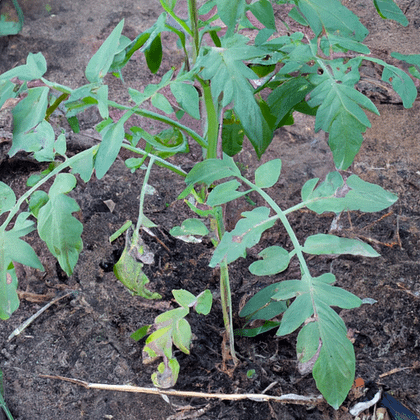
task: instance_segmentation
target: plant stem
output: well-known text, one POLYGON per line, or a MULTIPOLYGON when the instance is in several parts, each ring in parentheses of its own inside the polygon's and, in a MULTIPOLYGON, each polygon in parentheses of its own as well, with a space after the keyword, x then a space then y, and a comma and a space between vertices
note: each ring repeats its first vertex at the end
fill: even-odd
POLYGON ((239 178, 245 183, 259 193, 276 213, 281 221, 287 232, 292 242, 295 251, 300 263, 304 276, 302 276, 303 280, 306 277, 308 281, 312 278, 309 271, 306 261, 303 255, 302 248, 296 236, 294 231, 289 222, 285 214, 273 199, 263 190, 255 185, 244 177, 240 176, 239 178))
POLYGON ((208 145, 207 146, 207 153, 206 158, 208 159, 217 158, 218 127, 218 120, 215 105, 213 101, 210 84, 207 82, 197 77, 198 80, 203 88, 204 100, 206 110, 207 120, 207 134, 206 136, 208 145))
MULTIPOLYGON (((177 166, 173 164, 172 164, 164 159, 159 157, 160 156, 153 155, 155 160, 156 160, 157 164, 164 167, 185 178, 187 175, 187 173, 177 166)), ((147 157, 147 156, 151 155, 151 154, 139 148, 123 143, 122 146, 125 149, 135 153, 140 154, 147 157)))
POLYGON ((220 264, 220 283, 221 301, 224 323, 229 342, 231 356, 233 360, 235 365, 239 362, 236 356, 234 345, 233 320, 232 313, 232 305, 231 292, 229 278, 228 265, 225 257, 220 264))
POLYGON ((199 41, 198 21, 198 17, 196 0, 188 0, 189 16, 193 41, 193 62, 192 64, 194 65, 199 54, 199 47, 200 39, 199 41))
POLYGON ((14 207, 10 211, 8 216, 4 222, 0 227, 0 230, 5 230, 7 226, 19 210, 24 201, 29 198, 31 194, 47 181, 68 167, 74 165, 77 161, 82 159, 86 157, 87 155, 92 154, 99 148, 99 144, 79 153, 71 158, 68 159, 64 162, 58 166, 51 172, 43 178, 36 184, 18 199, 14 207))
MULTIPOLYGON (((134 110, 135 114, 152 119, 163 122, 169 125, 177 128, 189 135, 194 140, 202 147, 207 148, 207 144, 206 140, 193 130, 186 126, 165 116, 143 109, 134 110)), ((108 105, 121 110, 133 110, 133 108, 119 104, 113 101, 108 101, 108 105)))
POLYGON ((151 169, 155 160, 155 156, 154 155, 150 155, 149 165, 148 165, 145 176, 144 175, 143 185, 141 191, 139 203, 139 214, 136 226, 135 233, 138 237, 139 231, 143 223, 143 217, 144 201, 147 185, 148 180, 150 175, 151 169))

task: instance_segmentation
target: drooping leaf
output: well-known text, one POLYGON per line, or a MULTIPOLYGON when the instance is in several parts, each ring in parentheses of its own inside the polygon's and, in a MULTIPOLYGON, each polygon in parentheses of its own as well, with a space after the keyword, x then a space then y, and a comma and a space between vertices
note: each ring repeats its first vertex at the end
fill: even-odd
MULTIPOLYGON (((0 319, 5 320, 9 319, 13 312, 17 310, 19 306, 19 299, 16 291, 18 283, 13 263, 10 260, 6 266, 0 249, 0 319)), ((1 243, 1 236, 0 241, 1 243)))
POLYGON ((226 106, 233 101, 233 107, 236 115, 239 119, 247 136, 255 149, 258 156, 261 156, 272 140, 272 131, 264 117, 259 106, 254 97, 254 91, 248 79, 256 79, 255 73, 244 64, 243 60, 249 60, 254 58, 267 56, 267 50, 253 46, 246 45, 241 37, 237 36, 233 40, 224 42, 223 48, 212 48, 205 56, 200 56, 195 66, 204 67, 200 74, 203 79, 207 80, 211 80, 211 89, 213 98, 217 101, 221 93, 223 93, 222 106, 226 106))
POLYGON ((305 99, 306 95, 313 89, 313 85, 307 81, 307 79, 303 77, 294 77, 289 80, 281 84, 270 93, 267 100, 271 113, 276 116, 276 125, 278 125, 283 118, 293 109, 293 107, 305 99))
POLYGON ((189 349, 191 344, 192 334, 190 325, 186 319, 182 318, 177 321, 174 326, 172 334, 172 337, 174 345, 185 354, 191 354, 189 349))
POLYGON ((100 82, 105 76, 110 68, 119 47, 119 41, 124 24, 124 20, 122 20, 114 29, 88 63, 85 71, 85 75, 88 81, 92 83, 95 82, 100 82))
POLYGON ((114 123, 107 126, 101 131, 102 139, 95 160, 96 177, 100 180, 106 173, 114 162, 117 157, 124 139, 124 126, 121 118, 117 123, 114 123))
POLYGON ((9 156, 14 156, 18 151, 23 150, 27 152, 32 152, 40 150, 42 146, 41 142, 42 138, 36 132, 30 131, 42 121, 44 120, 48 102, 48 95, 49 89, 46 87, 37 87, 28 90, 28 95, 15 106, 12 112, 14 121, 13 140, 12 146, 9 151, 9 156))
POLYGON ((178 82, 176 83, 172 83, 170 86, 171 91, 178 103, 180 107, 184 110, 195 119, 199 120, 200 118, 199 98, 198 93, 196 89, 193 85, 186 83, 178 82))
POLYGON ((383 19, 391 19, 396 21, 403 26, 407 26, 409 22, 408 21, 404 14, 398 6, 393 0, 372 0, 378 13, 383 19))
POLYGON ((369 99, 355 89, 354 85, 360 77, 357 70, 358 60, 345 63, 341 60, 336 60, 331 66, 334 70, 333 74, 325 73, 321 76, 316 75, 310 76, 310 80, 317 85, 312 91, 308 106, 317 107, 315 130, 322 129, 330 134, 329 140, 335 163, 339 169, 348 169, 359 149, 363 139, 361 135, 371 125, 363 109, 368 110, 379 115, 377 108, 369 99))
POLYGON ((228 37, 233 35, 236 23, 244 13, 245 9, 245 0, 228 0, 230 1, 222 0, 215 0, 217 7, 217 11, 220 18, 226 25, 228 29, 226 36, 228 37))
POLYGON ((161 37, 159 33, 153 40, 148 48, 145 52, 146 61, 150 71, 154 74, 159 70, 162 60, 162 46, 161 37))
POLYGON ((274 13, 272 5, 269 0, 260 0, 255 2, 250 5, 249 9, 252 13, 266 28, 271 29, 275 31, 276 27, 274 13))
POLYGON ((181 226, 174 227, 169 231, 172 236, 178 237, 182 236, 191 235, 204 236, 208 234, 209 232, 207 228, 201 220, 195 218, 191 219, 187 219, 182 222, 181 226))
POLYGON ((42 240, 45 241, 50 251, 57 259, 61 267, 66 273, 70 277, 76 264, 80 253, 83 247, 81 236, 83 225, 71 214, 80 210, 75 200, 62 193, 57 193, 49 195, 50 199, 44 206, 40 208, 38 215, 38 233, 42 240))
POLYGON ((338 255, 346 254, 353 255, 358 255, 368 257, 376 257, 381 256, 370 245, 358 240, 347 238, 343 238, 328 234, 317 234, 311 236, 306 239, 304 246, 302 250, 307 253, 317 255, 331 254, 338 255))
POLYGON ((279 283, 274 283, 257 292, 246 304, 240 312, 239 316, 246 317, 248 321, 256 319, 269 320, 286 311, 287 307, 286 302, 282 300, 278 301, 272 300, 271 298, 278 290, 279 283))
POLYGON ((249 269, 252 274, 260 276, 273 275, 279 273, 283 271, 288 267, 290 259, 289 253, 285 249, 278 246, 272 246, 265 249, 258 254, 263 260, 256 261, 250 265, 249 269))

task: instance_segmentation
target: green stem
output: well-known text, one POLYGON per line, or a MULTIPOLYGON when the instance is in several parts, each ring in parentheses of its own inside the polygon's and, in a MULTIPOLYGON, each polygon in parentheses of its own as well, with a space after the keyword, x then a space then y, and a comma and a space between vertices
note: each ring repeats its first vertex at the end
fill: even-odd
POLYGON ((213 101, 210 84, 197 77, 203 89, 204 101, 206 110, 207 120, 207 134, 206 136, 208 145, 207 148, 207 159, 217 158, 218 127, 218 121, 216 109, 213 101))
POLYGON ((60 104, 62 102, 68 98, 70 94, 64 93, 58 97, 52 105, 48 108, 46 112, 45 119, 47 121, 49 121, 49 118, 52 114, 57 108, 60 104))
POLYGON ((309 282, 311 278, 310 272, 305 259, 303 255, 302 248, 296 236, 294 231, 289 222, 286 215, 272 198, 263 190, 255 185, 244 177, 240 176, 239 178, 245 183, 259 193, 277 214, 279 218, 286 230, 292 242, 295 251, 298 258, 304 275, 302 279, 306 278, 309 282))
POLYGON ((166 5, 164 0, 161 0, 160 2, 164 10, 181 26, 186 33, 193 37, 193 34, 191 30, 185 22, 176 15, 172 9, 171 9, 166 5))
POLYGON ((132 110, 135 114, 165 123, 171 126, 175 127, 184 132, 192 138, 202 147, 207 148, 207 144, 206 140, 193 130, 186 126, 165 116, 155 113, 151 111, 140 109, 136 110, 131 107, 121 105, 113 101, 108 101, 108 105, 121 110, 132 110))
POLYGON ((96 145, 84 151, 79 153, 71 158, 68 159, 64 162, 58 166, 51 172, 43 178, 23 195, 19 199, 11 210, 8 216, 4 222, 0 227, 0 230, 5 230, 7 226, 19 210, 21 206, 30 196, 34 192, 47 181, 68 167, 72 166, 78 161, 84 159, 87 155, 92 154, 98 149, 99 145, 96 145))
MULTIPOLYGON (((172 164, 161 158, 159 156, 153 155, 156 161, 159 165, 164 167, 181 176, 185 178, 188 174, 183 170, 177 166, 172 164)), ((139 148, 123 143, 122 147, 129 151, 145 156, 147 156, 152 155, 151 154, 139 148)))
POLYGON ((150 175, 151 169, 155 160, 155 156, 154 155, 150 155, 149 165, 148 165, 145 176, 143 181, 143 185, 141 190, 139 206, 139 213, 135 231, 136 236, 138 236, 141 227, 143 223, 143 218, 144 200, 147 187, 147 183, 150 175))
POLYGON ((236 356, 234 345, 233 318, 232 313, 232 304, 230 284, 229 277, 228 265, 225 257, 220 264, 220 283, 221 301, 224 323, 227 335, 229 340, 230 352, 235 365, 239 362, 236 356))
POLYGON ((190 20, 192 36, 194 45, 193 48, 193 65, 194 65, 199 54, 199 45, 200 43, 198 27, 198 17, 196 0, 188 0, 189 16, 189 20, 190 20))

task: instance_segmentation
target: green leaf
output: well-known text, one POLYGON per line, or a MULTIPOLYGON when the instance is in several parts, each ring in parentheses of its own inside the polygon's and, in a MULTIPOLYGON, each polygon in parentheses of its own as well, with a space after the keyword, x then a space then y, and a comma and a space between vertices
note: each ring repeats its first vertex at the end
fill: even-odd
POLYGON ((17 92, 15 92, 15 87, 16 85, 8 80, 0 80, 0 108, 3 106, 7 99, 12 98, 16 98, 17 94, 17 92))
POLYGON ((182 223, 180 227, 177 226, 171 229, 170 232, 171 235, 177 237, 189 235, 206 236, 209 232, 207 228, 201 220, 194 218, 191 219, 187 219, 182 223))
POLYGON ((383 19, 391 19, 396 21, 403 26, 407 26, 409 22, 408 21, 404 14, 393 0, 372 0, 378 13, 383 19))
POLYGON ((177 303, 185 308, 187 308, 191 307, 196 303, 197 299, 193 294, 186 290, 181 289, 179 290, 172 290, 172 293, 177 303))
POLYGON ((52 198, 58 195, 67 193, 75 188, 77 181, 74 175, 66 173, 61 173, 56 176, 53 184, 50 188, 49 193, 49 197, 52 198))
POLYGON ((29 208, 33 215, 37 218, 38 218, 39 211, 42 206, 43 206, 48 202, 49 198, 47 193, 43 191, 39 190, 37 190, 31 195, 29 203, 29 208))
POLYGON ((231 40, 232 44, 225 42, 223 48, 213 48, 204 56, 200 56, 196 64, 197 67, 204 67, 200 74, 203 79, 207 80, 211 80, 211 93, 216 103, 221 93, 223 93, 222 106, 228 106, 233 100, 233 108, 236 115, 239 119, 247 136, 255 149, 259 158, 271 142, 273 133, 263 115, 259 106, 254 97, 254 90, 248 80, 257 78, 255 73, 243 63, 243 60, 248 60, 259 57, 263 57, 267 55, 268 51, 264 49, 251 46, 244 44, 244 40, 239 36, 231 40))
POLYGON ((258 167, 255 173, 255 185, 260 188, 267 188, 271 187, 276 184, 280 176, 281 168, 282 164, 280 159, 274 159, 269 161, 258 167))
POLYGON ((317 387, 331 406, 337 410, 345 399, 353 384, 355 373, 355 356, 353 346, 347 336, 347 330, 342 320, 333 309, 326 305, 318 304, 317 309, 319 319, 317 324, 322 345, 319 356, 313 368, 313 376, 316 382, 317 387))
POLYGON ((174 111, 170 103, 163 94, 162 94, 158 92, 152 96, 151 101, 152 105, 167 114, 172 114, 174 111))
POLYGON ((226 203, 241 197, 250 191, 237 191, 237 189, 241 184, 236 180, 231 180, 218 185, 212 190, 208 196, 206 203, 212 207, 226 203))
POLYGON ((200 293, 197 297, 197 302, 195 306, 194 307, 196 312, 199 314, 207 315, 210 311, 212 306, 212 301, 213 297, 211 292, 209 291, 211 290, 205 290, 204 292, 200 293))
POLYGON ((361 135, 371 125, 363 109, 379 114, 375 105, 366 97, 355 89, 353 85, 360 77, 358 72, 353 74, 352 66, 358 64, 357 59, 344 64, 342 60, 334 60, 336 64, 330 64, 335 70, 334 78, 326 72, 322 76, 312 75, 309 79, 318 86, 311 92, 311 99, 307 102, 310 107, 318 107, 316 115, 315 131, 322 129, 330 134, 329 140, 335 163, 339 169, 348 169, 359 149, 363 139, 361 135))
POLYGON ((368 257, 379 257, 380 255, 369 245, 361 241, 354 239, 337 237, 337 236, 326 234, 317 234, 309 237, 306 240, 302 251, 309 254, 320 255, 328 254, 341 255, 345 254, 354 255, 358 255, 368 257))
POLYGON ((150 44, 149 48, 144 51, 146 60, 148 66, 150 71, 154 74, 159 70, 162 60, 162 46, 161 37, 159 33, 153 40, 150 44))
POLYGON ((269 29, 276 30, 276 27, 274 13, 272 5, 269 0, 260 0, 250 5, 249 9, 252 13, 265 27, 269 29))
POLYGON ((102 118, 106 120, 109 116, 108 103, 108 85, 102 85, 96 91, 98 103, 98 109, 100 114, 102 118))
POLYGON ((85 71, 85 75, 88 81, 92 83, 95 82, 100 82, 105 76, 113 63, 114 57, 118 50, 120 37, 124 24, 124 19, 114 29, 88 63, 85 71))
POLYGON ((188 174, 185 180, 186 184, 196 184, 203 183, 210 185, 217 180, 232 176, 240 176, 240 172, 233 160, 233 159, 225 155, 223 160, 219 159, 208 159, 195 165, 193 168, 188 174))
POLYGON ((102 141, 100 144, 95 160, 96 177, 100 179, 104 176, 114 162, 117 157, 124 139, 124 126, 121 118, 117 123, 115 123, 108 125, 101 131, 102 141))
POLYGON ((228 0, 230 1, 222 0, 215 0, 217 7, 217 11, 220 18, 226 25, 229 28, 225 36, 229 37, 233 35, 237 21, 241 18, 245 11, 245 0, 228 0))
POLYGON ((178 103, 180 107, 184 110, 195 119, 199 120, 200 118, 199 98, 198 93, 196 89, 193 85, 186 83, 177 82, 171 84, 170 87, 171 91, 178 103))
MULTIPOLYGON (((11 262, 6 266, 2 257, 2 253, 0 250, 0 319, 6 320, 9 319, 13 312, 17 310, 19 306, 19 298, 16 291, 18 283, 17 278, 13 264, 11 262)), ((1 243, 1 236, 0 241, 1 243)))
POLYGON ((171 310, 167 311, 159 315, 155 320, 155 324, 162 324, 163 326, 176 324, 175 323, 189 314, 189 309, 185 307, 181 307, 171 310))
POLYGON ((145 287, 150 281, 142 269, 144 265, 141 260, 145 254, 146 251, 145 246, 140 236, 135 234, 131 236, 131 231, 128 231, 126 237, 126 241, 124 250, 118 262, 114 266, 113 270, 115 275, 127 288, 133 296, 141 296, 147 299, 160 299, 161 295, 151 291, 145 287))
POLYGON ((265 321, 263 325, 258 327, 246 329, 245 328, 236 330, 234 331, 235 335, 237 335, 243 337, 254 337, 260 334, 262 334, 271 330, 278 327, 280 324, 280 322, 269 321, 265 321))
POLYGON ((353 203, 349 206, 349 210, 358 210, 364 212, 376 212, 381 211, 389 207, 396 202, 398 198, 397 195, 387 191, 377 185, 364 181, 355 175, 351 175, 346 182, 347 186, 351 189, 345 197, 344 197, 348 203, 353 203))
POLYGON ((14 191, 6 184, 0 181, 0 215, 12 209, 16 202, 16 197, 14 191))
POLYGON ((186 319, 182 318, 177 321, 174 326, 172 334, 172 339, 175 346, 185 354, 190 354, 189 347, 190 349, 192 334, 190 325, 186 319))
POLYGON ((26 65, 18 66, 0 75, 0 80, 11 79, 15 77, 23 81, 29 81, 38 79, 42 77, 45 73, 47 69, 46 61, 43 55, 40 52, 36 54, 29 53, 26 61, 26 65))
MULTIPOLYGON (((32 152, 40 150, 42 146, 41 142, 42 138, 31 130, 40 123, 44 119, 48 103, 48 95, 49 89, 46 87, 37 87, 28 90, 28 95, 15 106, 12 112, 14 121, 13 140, 12 146, 9 151, 9 156, 14 156, 18 151, 23 150, 27 152, 32 152)), ((49 125, 47 122, 44 123, 49 125)))
POLYGON ((57 259, 62 269, 70 276, 77 262, 79 254, 82 250, 83 244, 81 237, 83 225, 71 214, 80 210, 75 200, 61 193, 57 193, 55 188, 59 189, 59 186, 52 188, 52 194, 49 195, 50 199, 44 206, 40 208, 38 215, 38 233, 42 240, 45 241, 50 251, 57 259))
POLYGON ((240 317, 246 317, 248 321, 256 319, 267 320, 271 319, 286 311, 287 305, 285 301, 279 301, 271 300, 271 297, 278 292, 281 282, 275 283, 268 286, 258 292, 248 301, 239 314, 240 317))
POLYGON ((277 274, 283 271, 288 267, 290 259, 289 253, 285 249, 278 246, 272 246, 265 249, 258 254, 263 260, 256 261, 249 266, 249 269, 252 274, 260 276, 272 275, 277 274))
POLYGON ((140 328, 130 335, 130 337, 136 341, 138 341, 145 337, 149 332, 151 328, 151 325, 146 325, 140 328))
POLYGON ((396 202, 398 198, 395 194, 389 192, 377 185, 366 182, 355 175, 351 175, 347 180, 345 184, 341 176, 338 172, 333 172, 328 174, 325 180, 315 189, 318 179, 311 180, 306 183, 302 189, 302 200, 309 209, 314 211, 319 214, 329 211, 337 213, 347 210, 358 210, 364 212, 375 212, 383 210, 387 208, 396 202))
POLYGON ((308 22, 311 28, 317 37, 321 34, 323 28, 327 34, 340 33, 342 36, 352 38, 358 41, 362 41, 367 35, 368 31, 360 22, 357 16, 343 5, 337 0, 325 0, 321 1, 313 0, 297 0, 295 3, 308 22))
POLYGON ((246 253, 246 249, 251 247, 258 243, 263 232, 273 226, 276 220, 271 220, 269 217, 270 210, 265 207, 258 207, 249 212, 243 212, 242 215, 244 218, 238 221, 234 230, 230 232, 225 232, 220 242, 215 251, 210 263, 210 267, 214 267, 226 258, 228 264, 234 261, 240 257, 245 257, 246 253))
POLYGON ((313 85, 308 82, 306 78, 302 77, 294 77, 283 83, 272 91, 268 97, 267 102, 270 108, 271 113, 276 116, 276 121, 275 125, 278 125, 283 118, 299 103, 304 100, 307 94, 313 89, 313 85))
POLYGON ((71 172, 74 173, 78 173, 84 182, 88 182, 90 179, 92 175, 94 167, 94 152, 92 149, 92 153, 87 154, 81 159, 74 162, 71 166, 72 170, 71 172))

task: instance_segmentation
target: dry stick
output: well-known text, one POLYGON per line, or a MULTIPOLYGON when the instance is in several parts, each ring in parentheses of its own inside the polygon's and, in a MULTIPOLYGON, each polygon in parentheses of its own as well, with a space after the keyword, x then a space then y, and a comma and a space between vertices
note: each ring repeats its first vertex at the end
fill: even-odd
POLYGON ((25 329, 38 317, 51 306, 55 303, 67 296, 74 293, 76 291, 71 291, 63 295, 57 297, 43 307, 37 312, 25 321, 17 328, 12 332, 8 338, 8 342, 12 340, 15 336, 19 335, 25 329))
POLYGON ((225 400, 239 400, 248 399, 259 402, 274 401, 285 403, 297 404, 304 405, 308 404, 313 405, 319 404, 325 400, 321 395, 310 397, 293 394, 287 394, 280 396, 273 396, 262 394, 233 394, 207 393, 188 391, 164 390, 156 388, 150 388, 127 385, 116 385, 92 383, 76 379, 53 375, 39 375, 40 377, 52 379, 56 379, 73 383, 84 387, 88 389, 95 389, 117 391, 122 392, 143 393, 148 394, 163 395, 198 398, 209 398, 225 400))

